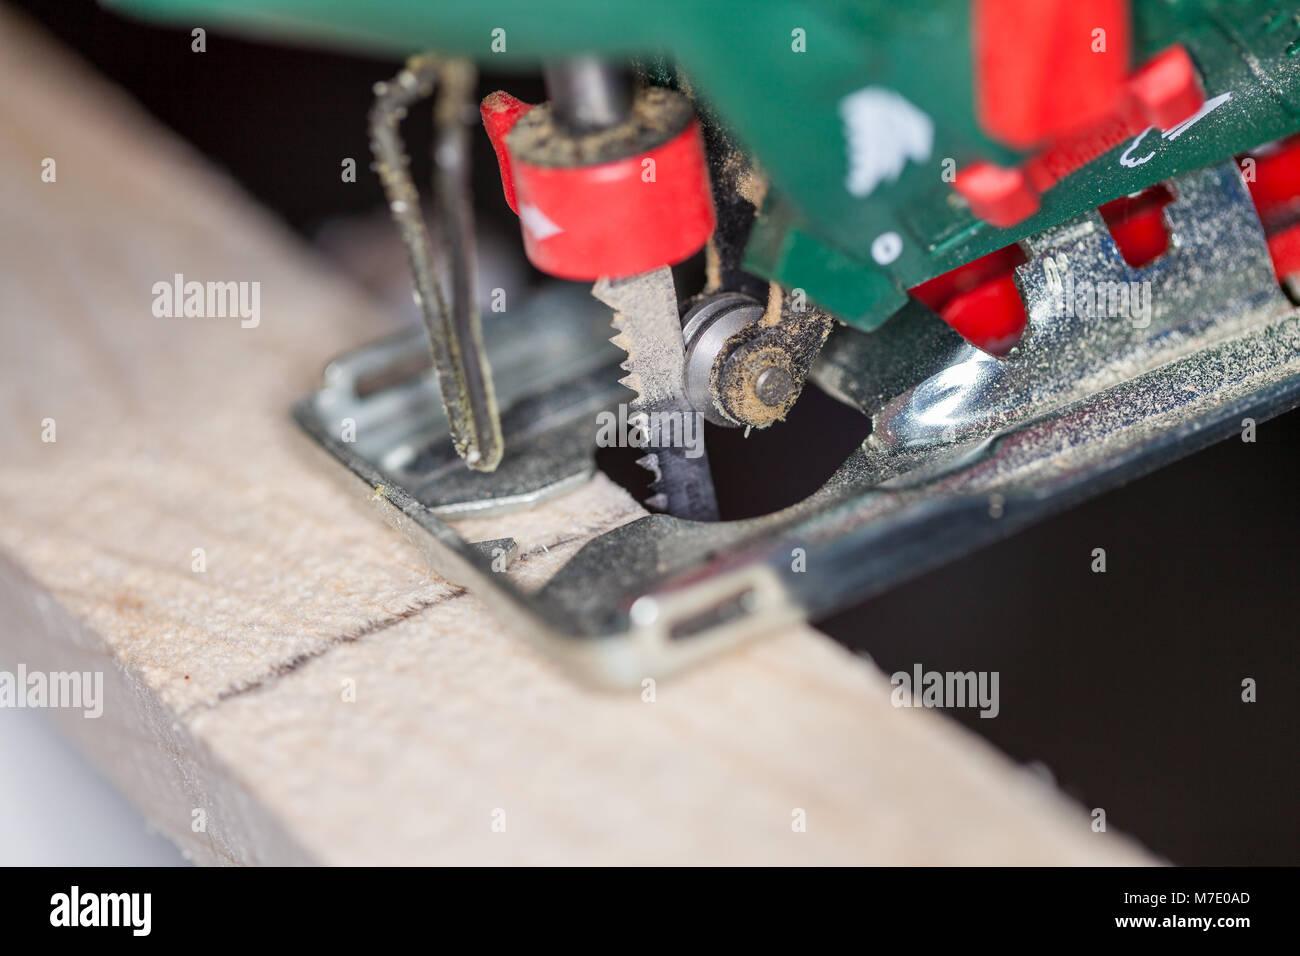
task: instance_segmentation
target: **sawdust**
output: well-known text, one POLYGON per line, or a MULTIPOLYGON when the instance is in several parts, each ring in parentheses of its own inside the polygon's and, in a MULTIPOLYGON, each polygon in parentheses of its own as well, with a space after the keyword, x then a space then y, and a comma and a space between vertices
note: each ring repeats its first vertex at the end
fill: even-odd
POLYGON ((734 147, 729 147, 726 155, 722 160, 718 171, 720 180, 728 184, 734 192, 757 209, 761 208, 768 189, 768 179, 745 153, 734 147))
POLYGON ((765 199, 769 186, 769 182, 766 176, 754 166, 750 165, 741 172, 734 181, 736 190, 743 198, 754 206, 756 210, 761 208, 765 199))
POLYGON ((765 327, 774 327, 780 324, 783 312, 784 296, 783 290, 779 283, 772 281, 769 285, 769 295, 765 311, 759 320, 758 325, 765 327))
POLYGON ((706 282, 703 292, 709 294, 717 292, 722 288, 722 261, 715 237, 710 237, 705 247, 705 260, 706 282))
POLYGON ((603 163, 641 154, 662 144, 686 129, 694 115, 689 101, 679 93, 660 87, 649 87, 640 91, 634 100, 630 118, 620 125, 577 137, 557 126, 549 104, 538 105, 521 117, 506 138, 512 157, 536 166, 567 166, 603 163))
POLYGON ((764 428, 785 418, 798 395, 798 389, 792 389, 790 396, 778 406, 769 406, 760 400, 753 385, 759 374, 768 368, 784 368, 796 382, 798 377, 790 362, 788 354, 780 347, 770 346, 753 350, 742 356, 738 364, 729 363, 721 382, 725 410, 731 417, 751 427, 764 428))
POLYGON ((750 426, 762 428, 784 419, 799 397, 809 369, 819 353, 834 322, 829 315, 815 308, 787 308, 786 293, 778 282, 770 282, 766 310, 756 322, 741 333, 749 337, 745 343, 736 346, 725 363, 714 372, 713 388, 724 413, 734 420, 750 426), (758 377, 767 368, 782 368, 790 375, 792 386, 787 398, 774 407, 764 403, 754 390, 758 377))

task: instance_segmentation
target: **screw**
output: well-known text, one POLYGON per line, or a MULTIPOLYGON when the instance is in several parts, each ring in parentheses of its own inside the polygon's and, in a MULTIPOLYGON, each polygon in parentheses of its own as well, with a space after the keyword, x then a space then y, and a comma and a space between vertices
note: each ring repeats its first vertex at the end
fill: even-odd
POLYGON ((754 380, 754 391, 761 402, 768 407, 775 407, 780 405, 789 397, 794 384, 790 373, 784 368, 777 366, 765 368, 754 380))

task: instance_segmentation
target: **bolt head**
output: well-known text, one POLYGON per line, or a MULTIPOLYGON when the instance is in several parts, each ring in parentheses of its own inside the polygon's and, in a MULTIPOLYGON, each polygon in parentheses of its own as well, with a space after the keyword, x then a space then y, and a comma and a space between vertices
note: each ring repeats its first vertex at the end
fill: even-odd
POLYGON ((789 397, 794 384, 789 371, 784 368, 774 366, 763 370, 756 378, 754 384, 755 393, 761 402, 768 407, 776 407, 780 405, 789 397))

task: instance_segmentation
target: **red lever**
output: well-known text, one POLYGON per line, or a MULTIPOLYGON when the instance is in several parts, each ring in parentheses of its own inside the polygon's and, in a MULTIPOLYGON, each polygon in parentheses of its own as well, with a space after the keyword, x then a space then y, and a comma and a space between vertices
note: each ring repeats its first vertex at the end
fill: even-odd
POLYGON ((972 10, 977 110, 981 124, 990 135, 1016 149, 1024 150, 1093 125, 1113 113, 1123 97, 1130 56, 1128 0, 975 0, 972 10))
POLYGON ((497 156, 505 199, 512 212, 518 214, 514 181, 510 157, 505 141, 507 135, 521 117, 533 108, 533 104, 526 103, 503 91, 497 91, 486 96, 479 107, 488 137, 497 156))
MULTIPOLYGON (((1023 221, 1039 209, 1039 196, 1065 177, 1127 139, 1152 126, 1167 128, 1193 115, 1206 99, 1193 62, 1184 48, 1178 44, 1156 55, 1124 82, 1112 89, 1109 70, 1117 62, 1107 54, 1092 54, 1093 71, 1079 69, 1075 72, 1041 63, 1041 55, 1029 59, 1051 73, 1043 89, 1057 91, 1064 82, 1094 83, 1107 91, 1109 110, 1086 126, 1049 124, 1035 112, 1019 117, 1004 103, 996 110, 991 102, 981 104, 981 117, 990 132, 1017 146, 1052 134, 1044 150, 1015 168, 1002 168, 986 162, 975 163, 958 172, 953 188, 965 198, 975 216, 1003 229, 1023 221)), ((995 71, 996 84, 980 75, 981 95, 1011 87, 1012 80, 1024 73, 1021 69, 1004 76, 995 71)), ((1014 61, 1018 49, 1011 49, 1009 37, 1014 37, 1018 48, 1021 37, 1013 31, 996 35, 1000 58, 989 62, 1014 61)), ((1074 30, 1071 50, 1083 42, 1074 30)), ((980 59, 980 70, 984 70, 985 58, 980 59)), ((990 6, 1005 6, 1000 0, 990 6)), ((1008 91, 1008 101, 1016 98, 1008 91)))

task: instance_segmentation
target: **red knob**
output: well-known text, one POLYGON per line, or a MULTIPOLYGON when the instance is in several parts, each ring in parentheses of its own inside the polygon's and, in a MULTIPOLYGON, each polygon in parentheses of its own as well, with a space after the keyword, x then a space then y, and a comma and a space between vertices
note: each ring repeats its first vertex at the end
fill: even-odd
POLYGON ((592 163, 563 163, 511 149, 509 132, 531 108, 505 93, 494 93, 485 99, 480 110, 498 156, 506 199, 520 217, 527 257, 539 269, 557 277, 578 280, 635 275, 684 260, 702 248, 714 230, 715 218, 705 153, 698 123, 695 119, 631 155, 592 163))

